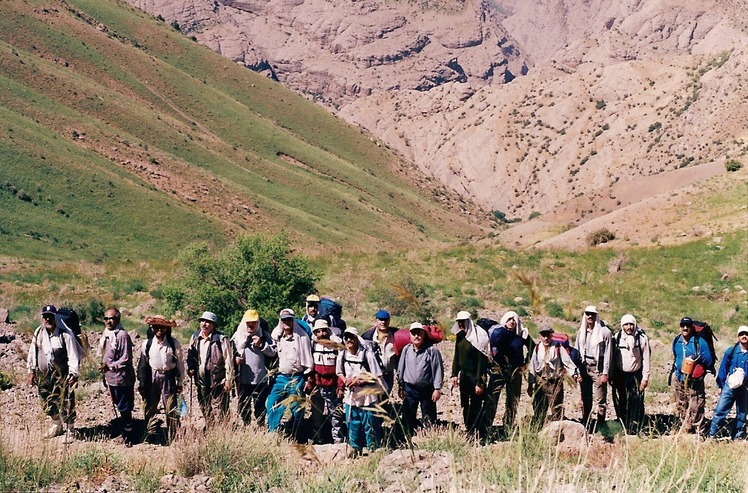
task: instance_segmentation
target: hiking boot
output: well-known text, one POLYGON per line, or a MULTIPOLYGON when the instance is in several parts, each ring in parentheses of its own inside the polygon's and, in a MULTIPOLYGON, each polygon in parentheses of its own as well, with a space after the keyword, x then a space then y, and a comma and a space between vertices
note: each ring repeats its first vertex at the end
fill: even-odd
POLYGON ((48 439, 62 435, 64 432, 63 425, 59 417, 52 418, 52 424, 43 437, 48 439))

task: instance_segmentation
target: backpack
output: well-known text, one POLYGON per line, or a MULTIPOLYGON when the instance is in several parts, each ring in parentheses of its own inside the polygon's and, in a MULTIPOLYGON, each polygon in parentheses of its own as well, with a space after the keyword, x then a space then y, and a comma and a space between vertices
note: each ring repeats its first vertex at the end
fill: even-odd
MULTIPOLYGON (((708 323, 693 321, 695 329, 698 323, 701 325, 699 332, 695 332, 694 337, 695 337, 694 342, 697 353, 700 353, 700 340, 705 340, 709 348, 712 358, 712 363, 709 367, 704 369, 704 374, 698 376, 694 375, 693 379, 700 379, 704 377, 707 372, 716 375, 715 365, 717 360, 716 353, 714 349, 714 341, 716 339, 708 323), (706 334, 707 338, 705 338, 702 334, 706 334)), ((683 337, 681 334, 677 334, 673 340, 672 344, 673 362, 670 373, 668 377, 668 385, 671 384, 673 374, 676 372, 675 358, 676 354, 676 347, 678 340, 683 337)), ((698 363, 696 366, 700 366, 698 363)))
MULTIPOLYGON (((563 333, 553 331, 551 338, 553 345, 558 349, 562 348, 565 349, 571 360, 581 373, 582 363, 581 355, 577 349, 577 348, 571 345, 569 336, 563 333)), ((537 354, 539 344, 534 347, 533 353, 537 354)))
MULTIPOLYGON (((645 331, 638 327, 637 326, 636 331, 633 335, 634 335, 634 348, 638 348, 641 355, 642 348, 640 340, 640 336, 645 335, 645 331)), ((623 330, 618 331, 615 337, 615 348, 619 349, 623 330)))
POLYGON ((58 319, 72 332, 79 344, 83 352, 80 356, 82 358, 86 357, 90 350, 90 345, 87 336, 82 331, 80 321, 80 317, 74 309, 69 307, 62 307, 58 309, 57 314, 58 319))
MULTIPOLYGON (((396 356, 400 356, 404 347, 411 342, 410 337, 410 331, 407 329, 400 329, 394 333, 394 349, 396 356)), ((444 336, 437 325, 425 325, 424 328, 428 339, 428 343, 432 345, 441 342, 444 338, 444 336)))
POLYGON ((342 332, 347 328, 347 324, 342 318, 342 305, 336 301, 328 297, 322 297, 320 300, 318 310, 318 318, 326 318, 331 322, 331 326, 339 328, 342 332))
POLYGON ((499 322, 489 318, 479 318, 475 323, 476 325, 480 327, 488 333, 489 333, 491 328, 495 326, 500 325, 499 322))
MULTIPOLYGON (((377 363, 382 371, 384 370, 384 366, 382 363, 380 354, 381 350, 379 344, 375 341, 365 341, 361 346, 361 350, 363 351, 361 361, 350 361, 346 359, 347 350, 342 348, 341 353, 343 375, 346 376, 345 367, 346 362, 351 362, 349 363, 360 365, 366 372, 371 373, 371 369, 368 361, 367 354, 370 350, 375 358, 376 363, 377 363)), ((383 378, 379 378, 380 381, 385 391, 389 393, 391 389, 387 388, 388 386, 386 382, 383 378)))
MULTIPOLYGON (((138 362, 137 371, 137 376, 139 383, 139 387, 148 388, 152 385, 152 373, 150 364, 148 360, 154 337, 149 326, 148 332, 150 335, 147 340, 144 354, 141 354, 138 362)), ((175 357, 177 354, 174 340, 171 334, 171 328, 168 328, 167 334, 165 335, 165 339, 172 351, 175 357)), ((178 366, 174 370, 178 378, 178 366)))

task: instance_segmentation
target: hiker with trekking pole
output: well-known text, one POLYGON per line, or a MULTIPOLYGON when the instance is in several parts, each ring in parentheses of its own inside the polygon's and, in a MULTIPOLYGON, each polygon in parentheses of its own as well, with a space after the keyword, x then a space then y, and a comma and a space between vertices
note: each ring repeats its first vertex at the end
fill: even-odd
POLYGON ((99 345, 101 356, 100 370, 103 374, 105 383, 109 391, 115 417, 112 428, 117 434, 121 434, 125 444, 132 444, 132 433, 133 429, 132 414, 134 407, 134 396, 135 374, 133 363, 133 345, 130 336, 120 323, 122 317, 118 309, 110 308, 104 314, 103 318, 105 327, 99 345))

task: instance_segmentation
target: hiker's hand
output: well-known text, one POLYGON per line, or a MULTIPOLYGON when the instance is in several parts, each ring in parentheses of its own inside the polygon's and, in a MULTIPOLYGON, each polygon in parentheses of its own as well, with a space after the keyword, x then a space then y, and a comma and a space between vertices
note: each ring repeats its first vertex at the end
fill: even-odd
POLYGON ((36 377, 35 373, 31 373, 30 375, 29 373, 28 384, 32 386, 36 384, 36 377))
POLYGON ((75 385, 75 382, 76 384, 78 380, 78 376, 76 375, 70 374, 68 377, 68 385, 71 386, 75 385))
POLYGON ((640 385, 640 390, 643 391, 647 388, 648 384, 648 381, 643 379, 640 385))
POLYGON ((441 393, 439 389, 435 389, 432 394, 432 402, 436 403, 440 398, 441 397, 441 393))
POLYGON ((340 387, 338 387, 337 390, 337 397, 340 399, 342 399, 344 395, 344 389, 340 387))
POLYGON ((179 385, 177 385, 176 388, 176 392, 177 394, 181 394, 183 390, 183 386, 179 385))
POLYGON ((582 376, 578 374, 574 377, 578 384, 581 384, 582 380, 582 376))
POLYGON ((600 375, 600 383, 604 384, 608 383, 608 375, 600 375))
POLYGON ((475 394, 478 395, 482 395, 484 390, 482 386, 476 385, 475 390, 475 394))
POLYGON ((252 335, 252 343, 255 347, 259 348, 262 346, 262 342, 260 337, 258 335, 254 335, 253 337, 252 335))
POLYGON ((140 386, 137 390, 141 397, 142 398, 145 400, 146 396, 146 392, 144 387, 140 386))
POLYGON ((450 383, 450 388, 454 388, 458 383, 458 377, 454 376, 456 377, 452 377, 450 383))
POLYGON ((224 391, 226 392, 230 392, 232 387, 232 382, 228 379, 224 381, 224 391))
POLYGON ((99 368, 99 370, 101 373, 105 373, 109 371, 109 368, 107 364, 103 362, 99 368))
POLYGON ((314 389, 314 385, 312 381, 311 380, 307 380, 304 385, 304 387, 303 389, 305 393, 309 393, 314 389))
POLYGON ((237 365, 240 365, 244 363, 244 359, 245 358, 238 356, 234 358, 237 365))
POLYGON ((187 372, 190 377, 194 377, 195 373, 195 370, 193 369, 189 369, 191 370, 187 370, 189 371, 187 372))

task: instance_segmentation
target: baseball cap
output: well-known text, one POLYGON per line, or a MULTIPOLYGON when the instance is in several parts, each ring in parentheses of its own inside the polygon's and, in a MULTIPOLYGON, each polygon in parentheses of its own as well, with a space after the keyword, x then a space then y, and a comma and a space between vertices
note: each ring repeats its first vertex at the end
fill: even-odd
POLYGON ((588 305, 584 310, 584 312, 585 314, 590 313, 596 314, 598 313, 597 308, 593 305, 588 305))
POLYGON ((456 321, 463 320, 467 320, 471 318, 471 316, 469 312, 464 310, 458 312, 455 319, 456 321))
POLYGON ((738 336, 739 336, 744 333, 748 333, 748 326, 742 325, 744 326, 740 326, 737 331, 738 336))
POLYGON ((281 320, 285 319, 294 318, 295 318, 295 314, 293 310, 289 308, 288 308, 281 310, 279 314, 281 320))
POLYGON ((413 322, 415 323, 411 323, 409 327, 409 331, 412 332, 415 330, 421 330, 425 331, 424 327, 421 323, 417 322, 413 322))
POLYGON ((47 314, 56 314, 57 310, 55 306, 53 305, 44 305, 42 309, 42 315, 47 314))
POLYGON ((244 314, 242 319, 242 323, 258 321, 260 317, 258 311, 253 309, 248 309, 244 314))
POLYGON ((691 318, 689 317, 683 317, 680 321, 680 325, 681 327, 694 325, 693 324, 693 322, 691 318))
POLYGON ((211 322, 215 324, 217 324, 217 316, 213 312, 205 311, 203 313, 198 320, 201 321, 203 320, 211 322))
POLYGON ((539 331, 540 334, 547 333, 553 333, 554 331, 554 329, 552 327, 545 325, 541 327, 539 331))
POLYGON ((391 318, 389 312, 385 310, 380 310, 376 312, 375 317, 376 319, 381 320, 388 320, 391 318))

